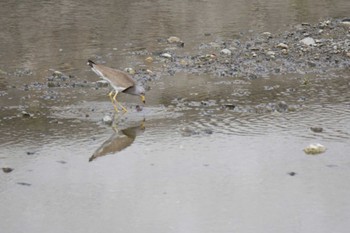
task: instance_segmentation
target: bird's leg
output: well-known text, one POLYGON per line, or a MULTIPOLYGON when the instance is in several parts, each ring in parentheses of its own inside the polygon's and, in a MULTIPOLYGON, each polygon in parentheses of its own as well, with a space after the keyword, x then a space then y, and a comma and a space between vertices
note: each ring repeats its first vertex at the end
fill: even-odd
POLYGON ((113 103, 113 96, 112 98, 114 90, 112 90, 108 95, 112 103, 113 103))
POLYGON ((113 90, 107 95, 109 96, 114 108, 116 112, 119 112, 118 107, 115 103, 114 101, 117 101, 115 99, 118 93, 119 92, 115 91, 116 92, 114 96, 113 95, 114 90, 113 90))
POLYGON ((114 99, 115 103, 119 104, 119 106, 124 110, 122 111, 127 112, 127 110, 123 105, 118 102, 116 98, 118 93, 116 90, 116 93, 113 97, 113 101, 114 99))

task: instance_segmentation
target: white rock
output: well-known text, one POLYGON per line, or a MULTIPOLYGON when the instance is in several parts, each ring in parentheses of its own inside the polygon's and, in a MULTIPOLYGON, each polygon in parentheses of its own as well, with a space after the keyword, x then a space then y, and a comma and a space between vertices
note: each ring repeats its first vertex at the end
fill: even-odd
POLYGON ((326 147, 318 143, 314 144, 311 144, 304 149, 304 152, 307 154, 311 154, 313 155, 322 153, 326 151, 326 147))
POLYGON ((271 56, 275 56, 275 52, 271 51, 267 51, 266 54, 266 55, 271 56))
POLYGON ((232 54, 231 50, 224 48, 226 49, 223 49, 219 52, 222 54, 227 55, 231 55, 232 54))
POLYGON ((312 46, 316 45, 316 43, 314 39, 310 37, 307 37, 305 38, 301 40, 300 39, 300 43, 310 46, 312 46))
POLYGON ((132 68, 125 68, 124 71, 132 75, 133 75, 137 72, 132 68))
POLYGON ((263 32, 262 35, 268 38, 272 38, 272 34, 269 32, 263 32))
POLYGON ((277 48, 286 49, 288 49, 289 48, 287 44, 283 43, 279 43, 277 46, 277 48))
POLYGON ((159 56, 166 58, 171 58, 172 57, 171 54, 167 53, 163 53, 159 56))
POLYGON ((104 116, 102 120, 103 120, 103 123, 107 124, 111 124, 112 123, 112 119, 109 115, 105 115, 107 116, 104 116))

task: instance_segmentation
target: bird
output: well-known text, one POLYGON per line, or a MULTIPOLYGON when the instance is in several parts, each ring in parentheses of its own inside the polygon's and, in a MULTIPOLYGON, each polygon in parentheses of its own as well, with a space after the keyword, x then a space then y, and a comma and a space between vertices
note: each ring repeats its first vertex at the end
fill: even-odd
POLYGON ((142 102, 145 104, 145 91, 144 87, 138 84, 130 75, 125 72, 99 64, 97 64, 91 60, 88 60, 87 65, 89 65, 94 72, 100 77, 108 82, 112 86, 114 90, 113 90, 108 94, 114 107, 117 113, 119 112, 117 104, 121 107, 124 112, 127 112, 127 109, 120 103, 116 99, 119 92, 128 93, 126 94, 136 95, 140 97, 142 102))

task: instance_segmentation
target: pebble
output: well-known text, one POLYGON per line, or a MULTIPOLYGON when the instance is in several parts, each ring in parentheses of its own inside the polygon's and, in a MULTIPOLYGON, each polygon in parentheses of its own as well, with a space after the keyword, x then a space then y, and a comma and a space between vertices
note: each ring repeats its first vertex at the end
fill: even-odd
POLYGON ((25 111, 22 111, 22 117, 27 118, 31 117, 33 115, 25 111))
POLYGON ((104 80, 100 80, 96 82, 98 88, 99 87, 107 87, 109 83, 107 82, 109 81, 104 80))
POLYGON ((4 173, 9 173, 13 171, 15 169, 7 167, 3 167, 2 169, 4 173))
POLYGON ((307 37, 299 41, 301 42, 301 43, 306 45, 308 46, 312 46, 316 45, 316 44, 315 40, 311 37, 307 37))
POLYGON ((326 147, 318 143, 314 144, 311 144, 304 149, 304 152, 307 154, 314 155, 322 153, 326 151, 326 147))
POLYGON ((112 117, 109 116, 109 115, 105 115, 107 116, 104 116, 102 120, 103 122, 104 123, 108 125, 112 124, 112 117))
POLYGON ((275 52, 271 51, 267 51, 266 54, 267 55, 273 57, 275 56, 275 52))
POLYGON ((167 53, 162 53, 160 56, 164 58, 170 58, 173 56, 171 54, 167 53))
POLYGON ((231 50, 224 48, 226 49, 223 49, 219 52, 222 54, 227 55, 231 55, 232 54, 231 50))
POLYGON ((288 110, 288 106, 286 102, 285 101, 281 101, 277 103, 276 107, 276 111, 281 112, 286 112, 288 110))
POLYGON ((272 33, 268 32, 263 32, 262 35, 267 37, 268 38, 272 38, 272 33))
POLYGON ((350 26, 350 19, 343 19, 342 22, 343 25, 350 26))
POLYGON ((144 60, 147 62, 152 63, 153 62, 153 58, 152 57, 148 57, 144 60))
POLYGON ((179 43, 181 41, 179 37, 173 36, 171 36, 167 39, 168 43, 179 43))
POLYGON ((288 49, 289 48, 287 44, 283 43, 279 43, 277 46, 277 48, 284 49, 288 49))
POLYGON ((288 54, 288 50, 287 49, 283 49, 281 50, 282 54, 287 55, 288 54))
POLYGON ((310 130, 317 133, 321 133, 323 130, 323 128, 321 127, 310 127, 310 130))
POLYGON ((292 172, 288 172, 287 174, 291 176, 294 176, 298 173, 292 172))
POLYGON ((132 68, 125 68, 124 71, 132 75, 134 75, 136 73, 134 69, 132 68))

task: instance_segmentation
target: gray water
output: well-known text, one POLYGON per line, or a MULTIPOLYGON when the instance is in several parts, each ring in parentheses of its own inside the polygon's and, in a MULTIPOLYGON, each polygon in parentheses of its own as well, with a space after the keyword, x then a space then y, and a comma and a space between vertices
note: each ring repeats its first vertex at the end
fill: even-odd
POLYGON ((132 52, 142 48, 152 51, 160 50, 158 40, 176 35, 186 42, 184 53, 191 53, 200 43, 218 39, 228 39, 250 31, 283 31, 286 26, 306 22, 317 22, 321 19, 346 17, 350 9, 349 1, 163 1, 111 1, 14 2, 6 1, 0 3, 1 22, 0 27, 0 167, 12 167, 14 171, 0 174, 0 220, 1 232, 11 233, 24 232, 241 232, 347 232, 350 226, 350 186, 348 180, 350 176, 349 144, 350 136, 350 83, 348 69, 333 75, 293 75, 259 78, 255 80, 180 73, 170 76, 166 74, 147 84, 150 88, 146 95, 147 103, 139 113, 133 108, 139 103, 137 98, 121 95, 119 100, 131 109, 126 115, 113 115, 113 108, 107 97, 108 88, 30 88, 26 90, 25 85, 45 81, 53 70, 60 70, 88 83, 99 80, 85 64, 88 58, 99 59, 114 67, 150 67, 143 62, 144 57, 132 52), (306 155, 302 150, 311 143, 320 143, 328 149, 320 155, 306 155), (268 106, 285 101, 290 111, 268 111, 268 106), (119 124, 114 128, 100 122, 104 115, 112 115, 119 124), (314 133, 309 127, 323 127, 323 133, 314 133), (34 114, 29 119, 22 116, 23 110, 34 114))

